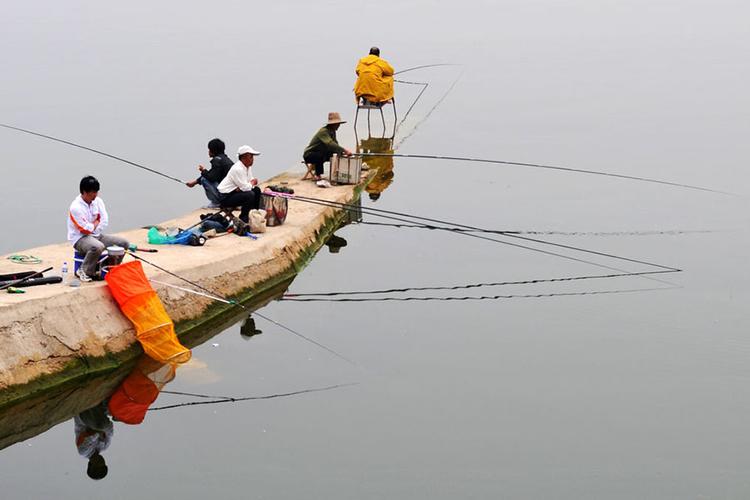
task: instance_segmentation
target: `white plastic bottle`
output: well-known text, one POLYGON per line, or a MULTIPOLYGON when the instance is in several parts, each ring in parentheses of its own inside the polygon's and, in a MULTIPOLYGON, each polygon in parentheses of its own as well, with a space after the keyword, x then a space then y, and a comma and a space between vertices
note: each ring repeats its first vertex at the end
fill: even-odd
POLYGON ((66 260, 62 265, 61 271, 62 281, 63 284, 67 283, 68 279, 68 264, 66 260))

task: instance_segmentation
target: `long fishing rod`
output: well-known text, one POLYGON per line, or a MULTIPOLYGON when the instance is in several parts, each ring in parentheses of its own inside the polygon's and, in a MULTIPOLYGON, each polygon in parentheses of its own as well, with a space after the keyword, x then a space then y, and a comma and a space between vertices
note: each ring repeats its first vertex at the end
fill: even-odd
POLYGON ((439 63, 433 64, 423 65, 412 67, 394 72, 394 76, 408 72, 420 69, 424 69, 436 67, 453 66, 463 66, 462 64, 452 63, 439 63))
POLYGON ((324 387, 308 389, 284 393, 273 394, 261 396, 255 396, 232 398, 228 398, 220 397, 219 399, 207 401, 197 401, 181 403, 151 408, 147 411, 156 411, 181 407, 193 406, 210 404, 229 403, 256 400, 266 400, 293 396, 310 393, 328 391, 346 387, 358 385, 358 383, 349 383, 345 384, 338 384, 324 387))
POLYGON ((425 159, 475 162, 484 163, 518 166, 532 168, 546 169, 586 174, 620 178, 624 179, 671 186, 720 194, 734 196, 739 196, 733 193, 704 187, 643 177, 599 171, 552 165, 477 158, 467 157, 415 154, 383 153, 357 153, 362 157, 370 156, 425 159))
MULTIPOLYGON (((456 232, 452 229, 457 227, 487 232, 485 229, 472 226, 398 212, 368 207, 362 207, 344 203, 302 196, 271 192, 266 194, 294 199, 310 203, 356 211, 360 211, 376 216, 408 223, 412 223, 414 219, 427 221, 452 227, 445 227, 433 226, 435 229, 449 231, 457 234, 486 240, 517 247, 601 267, 620 272, 629 272, 624 270, 561 254, 497 239, 468 232, 456 232), (401 218, 407 216, 408 220, 401 218)), ((509 233, 503 233, 498 235, 513 238, 517 238, 541 244, 548 245, 610 258, 649 266, 667 270, 671 272, 681 272, 681 269, 645 261, 587 249, 548 241, 535 238, 531 238, 509 233)))
POLYGON ((587 291, 581 292, 569 292, 538 294, 519 294, 505 295, 483 296, 438 297, 388 297, 366 298, 353 298, 349 297, 339 298, 322 297, 316 298, 282 298, 281 301, 302 302, 397 302, 420 301, 476 301, 487 300, 543 298, 611 294, 615 294, 665 290, 680 288, 672 286, 673 287, 660 287, 620 290, 587 291))
MULTIPOLYGON (((561 258, 590 265, 601 268, 626 273, 632 272, 624 269, 566 255, 520 244, 496 239, 468 232, 456 232, 454 227, 429 226, 434 229, 447 231, 457 234, 489 241, 561 258)), ((267 192, 266 194, 290 198, 334 208, 342 208, 353 211, 359 210, 363 213, 367 213, 374 216, 410 223, 414 221, 384 214, 388 213, 401 213, 378 209, 351 205, 343 203, 280 193, 267 192)), ((630 261, 663 269, 669 272, 681 272, 681 269, 670 267, 648 262, 585 249, 531 238, 523 238, 532 241, 554 246, 566 247, 573 250, 600 255, 616 259, 630 261)), ((649 276, 641 276, 645 279, 672 286, 676 284, 649 276)), ((405 214, 401 214, 407 217, 422 218, 405 214)), ((470 226, 462 226, 470 228, 481 230, 481 228, 474 228, 470 226)), ((508 237, 519 237, 508 233, 508 237)), ((447 224, 451 223, 440 222, 447 224)))
POLYGON ((120 157, 92 148, 48 135, 18 127, 6 124, 0 123, 0 127, 1 127, 40 137, 92 152, 106 157, 111 158, 150 172, 185 185, 185 182, 175 177, 170 176, 161 172, 148 167, 120 157))
POLYGON ((672 271, 661 270, 656 271, 647 271, 636 273, 623 273, 600 275, 591 275, 567 277, 540 279, 493 282, 487 282, 445 286, 428 286, 395 288, 368 290, 346 291, 313 292, 305 293, 288 293, 283 295, 284 299, 289 298, 312 297, 325 297, 359 295, 372 295, 396 293, 403 293, 415 291, 448 291, 490 287, 524 285, 546 283, 552 283, 567 282, 597 279, 606 279, 668 273, 672 271))
MULTIPOLYGON (((152 281, 190 293, 205 297, 228 304, 238 306, 244 310, 248 310, 245 306, 237 301, 219 296, 212 291, 206 288, 201 285, 168 270, 130 252, 131 256, 187 283, 203 291, 204 293, 152 279, 152 281)), ((280 327, 306 341, 323 349, 341 359, 355 366, 359 366, 355 362, 332 349, 258 312, 254 310, 253 314, 280 327)))
MULTIPOLYGON (((456 228, 453 231, 460 232, 482 232, 500 234, 548 235, 575 236, 641 236, 672 235, 695 234, 712 233, 721 232, 718 230, 687 230, 673 229, 663 230, 607 231, 559 231, 551 230, 545 231, 503 230, 479 230, 456 228)), ((424 229, 435 230, 433 226, 422 224, 400 224, 384 223, 368 221, 351 222, 354 225, 368 225, 386 227, 424 229)))

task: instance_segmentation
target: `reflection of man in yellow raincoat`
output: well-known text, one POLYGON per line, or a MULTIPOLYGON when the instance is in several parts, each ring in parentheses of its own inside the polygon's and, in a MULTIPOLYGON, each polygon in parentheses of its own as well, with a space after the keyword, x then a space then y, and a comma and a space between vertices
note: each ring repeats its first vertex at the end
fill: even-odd
POLYGON ((388 101, 394 97, 394 68, 386 61, 379 57, 380 52, 378 47, 372 47, 368 56, 361 58, 358 63, 356 70, 358 78, 355 84, 354 91, 358 102, 363 98, 372 103, 383 103, 388 101))

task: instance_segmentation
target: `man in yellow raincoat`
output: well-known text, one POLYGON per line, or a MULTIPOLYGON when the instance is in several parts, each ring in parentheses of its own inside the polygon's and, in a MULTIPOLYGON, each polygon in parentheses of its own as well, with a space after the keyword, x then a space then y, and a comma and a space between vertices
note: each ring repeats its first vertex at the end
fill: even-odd
POLYGON ((394 68, 386 61, 379 57, 380 51, 378 47, 371 47, 369 55, 360 59, 357 65, 356 72, 358 78, 355 84, 354 90, 358 103, 363 99, 369 102, 378 104, 387 102, 393 98, 394 94, 394 68))

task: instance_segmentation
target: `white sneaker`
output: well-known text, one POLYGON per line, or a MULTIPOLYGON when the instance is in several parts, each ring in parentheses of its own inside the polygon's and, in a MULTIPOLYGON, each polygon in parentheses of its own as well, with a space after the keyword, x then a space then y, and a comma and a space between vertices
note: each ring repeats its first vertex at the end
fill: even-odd
POLYGON ((93 280, 84 272, 83 268, 79 268, 77 272, 75 273, 78 278, 81 282, 90 282, 93 280))

